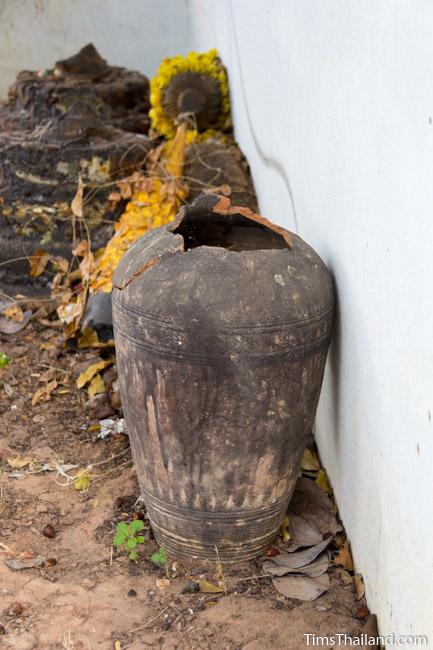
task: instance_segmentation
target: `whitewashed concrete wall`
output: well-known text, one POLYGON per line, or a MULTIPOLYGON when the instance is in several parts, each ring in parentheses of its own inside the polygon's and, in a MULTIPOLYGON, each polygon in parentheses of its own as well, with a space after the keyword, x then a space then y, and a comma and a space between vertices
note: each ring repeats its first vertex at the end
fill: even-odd
POLYGON ((318 414, 317 432, 321 455, 327 467, 354 552, 357 569, 364 574, 370 607, 378 613, 382 633, 429 634, 433 646, 433 339, 433 2, 422 0, 191 0, 192 29, 199 47, 217 46, 230 72, 236 134, 251 164, 263 215, 294 230, 316 248, 335 275, 339 301, 336 329, 318 414))
POLYGON ((0 97, 20 69, 48 66, 92 40, 110 62, 153 73, 164 55, 217 46, 230 72, 236 134, 251 164, 263 214, 297 232, 317 249, 334 273, 339 297, 336 330, 318 414, 317 431, 321 454, 329 473, 353 548, 358 570, 364 574, 370 606, 378 613, 382 633, 428 633, 433 648, 433 550, 433 344, 433 37, 433 2, 425 0, 189 0, 0 0, 0 97))
POLYGON ((20 70, 52 67, 55 61, 72 55, 89 42, 93 42, 101 54, 109 63, 136 69, 150 76, 155 73, 158 65, 165 56, 189 52, 190 46, 188 0, 0 0, 0 98, 5 98, 9 87, 20 70))

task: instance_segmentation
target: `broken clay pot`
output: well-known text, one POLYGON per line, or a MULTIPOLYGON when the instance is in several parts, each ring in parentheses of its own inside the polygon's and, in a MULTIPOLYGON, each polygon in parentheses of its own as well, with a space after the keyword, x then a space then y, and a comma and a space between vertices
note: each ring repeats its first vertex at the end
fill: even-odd
POLYGON ((122 402, 138 476, 154 533, 159 544, 174 556, 232 562, 252 558, 265 551, 276 535, 295 485, 302 453, 315 416, 332 326, 334 296, 331 276, 321 258, 301 239, 244 208, 232 207, 227 198, 207 193, 180 211, 174 222, 149 233, 133 244, 120 262, 115 275, 112 296, 115 339, 122 402))

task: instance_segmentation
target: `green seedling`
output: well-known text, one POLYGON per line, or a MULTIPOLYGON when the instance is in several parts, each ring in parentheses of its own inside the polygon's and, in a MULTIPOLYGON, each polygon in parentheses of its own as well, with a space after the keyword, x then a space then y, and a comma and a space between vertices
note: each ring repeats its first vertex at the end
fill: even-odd
POLYGON ((145 528, 144 522, 137 519, 129 523, 121 521, 117 525, 117 531, 113 540, 113 545, 119 548, 122 547, 128 554, 129 560, 136 560, 138 556, 136 547, 140 544, 144 544, 145 538, 143 535, 136 535, 145 528))
POLYGON ((164 568, 167 578, 169 577, 168 563, 167 556, 165 549, 163 547, 159 547, 159 550, 152 555, 150 559, 154 563, 162 568, 164 568))
POLYGON ((0 352, 0 368, 4 368, 5 367, 9 364, 10 360, 10 359, 4 352, 0 352))

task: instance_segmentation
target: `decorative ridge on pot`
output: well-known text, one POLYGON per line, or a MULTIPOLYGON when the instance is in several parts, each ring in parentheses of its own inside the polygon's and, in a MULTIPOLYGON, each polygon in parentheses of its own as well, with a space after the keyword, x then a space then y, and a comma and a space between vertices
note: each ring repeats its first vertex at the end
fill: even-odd
POLYGON ((174 222, 149 233, 133 244, 121 261, 114 277, 113 316, 122 400, 138 476, 156 538, 170 552, 180 557, 215 558, 216 548, 222 562, 256 557, 275 537, 293 490, 303 449, 314 420, 331 332, 334 299, 332 278, 319 256, 299 237, 242 207, 233 207, 227 198, 207 193, 181 209, 174 222))

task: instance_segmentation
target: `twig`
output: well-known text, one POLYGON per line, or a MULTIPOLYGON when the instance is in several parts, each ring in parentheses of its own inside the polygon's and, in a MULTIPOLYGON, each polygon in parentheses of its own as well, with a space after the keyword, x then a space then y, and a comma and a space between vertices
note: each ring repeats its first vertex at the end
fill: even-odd
POLYGON ((166 607, 160 611, 158 615, 149 621, 137 627, 132 629, 127 632, 129 634, 142 630, 148 627, 158 620, 164 612, 168 610, 169 608, 168 606, 166 607))
POLYGON ((15 552, 10 548, 6 545, 1 542, 0 543, 0 547, 5 551, 13 555, 13 556, 17 556, 17 553, 15 552))
POLYGON ((42 367, 53 370, 61 372, 65 374, 69 374, 69 371, 64 369, 47 364, 43 363, 38 363, 37 366, 42 367))

